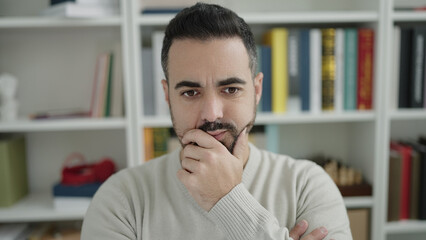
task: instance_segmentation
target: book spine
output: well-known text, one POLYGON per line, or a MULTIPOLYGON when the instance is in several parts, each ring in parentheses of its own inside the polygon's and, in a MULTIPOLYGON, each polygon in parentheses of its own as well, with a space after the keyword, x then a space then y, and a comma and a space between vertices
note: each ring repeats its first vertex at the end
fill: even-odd
POLYGON ((310 103, 311 113, 317 113, 321 112, 322 104, 322 83, 321 79, 322 71, 322 44, 321 29, 310 29, 310 70, 309 68, 310 75, 310 103))
POLYGON ((284 28, 275 28, 265 34, 264 39, 264 44, 271 46, 271 58, 272 80, 272 112, 277 113, 282 113, 286 112, 287 108, 288 89, 287 48, 288 34, 288 30, 284 28))
POLYGON ((154 132, 153 128, 144 128, 144 134, 145 146, 143 146, 143 148, 145 151, 145 161, 148 161, 154 158, 154 132))
POLYGON ((170 133, 168 128, 154 128, 153 133, 154 154, 154 157, 158 157, 163 155, 167 153, 168 149, 168 144, 167 144, 170 137, 170 133))
POLYGON ((398 109, 398 101, 399 81, 400 66, 399 64, 400 54, 401 34, 401 29, 399 26, 395 26, 394 29, 394 34, 393 41, 394 39, 393 51, 393 55, 392 60, 393 58, 393 73, 392 84, 391 103, 391 108, 394 109, 398 109))
POLYGON ((124 99, 123 82, 122 59, 121 49, 121 45, 117 44, 115 48, 115 52, 114 53, 115 55, 113 77, 112 97, 111 112, 111 116, 115 117, 119 117, 123 116, 124 110, 124 99))
POLYGON ((322 110, 329 111, 334 110, 334 94, 335 72, 336 68, 335 59, 335 29, 330 28, 328 29, 322 29, 322 110))
POLYGON ((301 107, 301 111, 310 111, 310 37, 310 33, 308 29, 303 29, 300 34, 300 38, 299 59, 299 65, 300 85, 301 107))
POLYGON ((412 151, 411 147, 405 146, 403 146, 402 149, 402 164, 401 189, 400 216, 400 220, 402 220, 409 219, 410 209, 410 190, 411 168, 411 151, 412 151))
POLYGON ((345 67, 344 72, 344 110, 357 110, 357 63, 358 65, 357 54, 358 43, 357 30, 355 29, 345 29, 345 48, 344 59, 345 57, 344 64, 345 67))
MULTIPOLYGON (((422 151, 421 150, 420 157, 421 158, 420 165, 420 179, 419 183, 420 187, 419 196, 419 207, 418 218, 421 220, 426 220, 426 150, 422 151)), ((422 145, 424 146, 424 149, 426 149, 426 143, 422 145)))
POLYGON ((289 85, 289 97, 287 101, 287 112, 298 112, 301 110, 300 91, 300 82, 299 61, 299 57, 300 29, 290 29, 288 35, 288 44, 287 48, 288 58, 287 65, 288 63, 289 85))
POLYGON ((358 52, 358 76, 357 87, 358 91, 357 102, 357 108, 360 110, 367 110, 372 109, 373 87, 373 54, 374 38, 374 34, 373 30, 369 29, 358 29, 358 41, 359 45, 358 52))
POLYGON ((410 108, 423 108, 423 91, 424 69, 424 51, 425 37, 426 33, 424 28, 417 27, 413 29, 412 46, 412 55, 411 53, 412 60, 411 73, 410 95, 409 93, 410 98, 409 100, 410 108))
POLYGON ((409 108, 409 94, 411 74, 411 60, 412 28, 401 28, 400 52, 400 61, 399 84, 399 89, 398 96, 399 94, 398 107, 401 108, 409 108))
POLYGON ((344 71, 345 62, 344 53, 344 29, 338 28, 340 29, 336 29, 335 34, 335 73, 334 96, 334 110, 340 112, 344 111, 343 110, 343 103, 344 71))
POLYGON ((109 55, 110 62, 109 60, 108 72, 107 83, 105 98, 105 102, 104 117, 110 117, 111 115, 110 109, 111 111, 112 87, 113 70, 114 62, 114 56, 111 52, 109 55))
POLYGON ((263 101, 262 111, 267 112, 271 112, 272 110, 272 90, 271 69, 272 71, 271 62, 271 48, 268 46, 262 46, 262 71, 264 75, 263 84, 263 91, 262 95, 263 101))
POLYGON ((388 221, 398 221, 400 217, 400 208, 401 186, 401 171, 402 159, 401 155, 399 151, 392 147, 392 149, 390 150, 388 182, 388 215, 387 217, 388 221))
POLYGON ((99 71, 101 63, 101 56, 98 56, 96 62, 95 74, 94 75, 92 91, 91 101, 90 112, 90 116, 95 118, 96 114, 97 98, 97 90, 99 87, 100 82, 99 81, 99 76, 100 72, 99 71))
POLYGON ((155 110, 156 102, 155 95, 153 90, 156 88, 154 86, 153 67, 152 61, 153 57, 153 53, 152 49, 148 48, 143 48, 142 51, 142 66, 143 83, 141 87, 142 87, 143 97, 143 101, 141 105, 143 108, 144 116, 155 115, 155 110))

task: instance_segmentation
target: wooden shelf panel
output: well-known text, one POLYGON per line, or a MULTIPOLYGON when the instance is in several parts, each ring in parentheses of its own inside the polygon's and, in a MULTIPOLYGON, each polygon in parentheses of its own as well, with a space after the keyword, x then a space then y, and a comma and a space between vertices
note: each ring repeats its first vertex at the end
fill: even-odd
POLYGON ((121 17, 95 18, 91 19, 73 18, 65 18, 41 17, 8 17, 4 18, 0 18, 0 29, 30 28, 38 28, 75 27, 87 27, 116 26, 120 26, 122 22, 121 17))
POLYGON ((90 118, 85 119, 74 119, 52 120, 28 120, 24 119, 11 122, 1 122, 0 127, 0 132, 27 132, 50 131, 59 131, 82 130, 100 130, 119 129, 123 129, 126 127, 126 123, 125 119, 121 118, 108 118, 102 119, 90 118))
MULTIPOLYGON (((273 13, 275 12, 267 13, 241 13, 240 15, 248 24, 270 24, 293 23, 345 23, 368 22, 374 22, 378 20, 378 13, 373 11, 341 11, 335 12, 318 11, 314 12, 283 12, 273 13)), ((146 14, 139 17, 139 25, 144 26, 167 25, 170 20, 174 17, 174 14, 146 14)))

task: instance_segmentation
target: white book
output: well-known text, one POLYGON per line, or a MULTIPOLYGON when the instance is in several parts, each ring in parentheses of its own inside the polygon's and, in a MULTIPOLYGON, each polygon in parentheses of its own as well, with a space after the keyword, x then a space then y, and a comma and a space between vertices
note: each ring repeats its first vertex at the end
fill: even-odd
POLYGON ((110 112, 112 117, 119 117, 123 116, 124 103, 123 82, 122 59, 121 49, 121 45, 118 43, 115 47, 114 53, 113 66, 113 73, 112 88, 110 112))
POLYGON ((391 109, 398 109, 399 93, 399 83, 400 61, 400 53, 401 29, 399 26, 395 26, 393 34, 394 34, 393 39, 393 58, 392 56, 393 64, 393 74, 391 88, 390 105, 391 109))
POLYGON ((338 28, 337 30, 336 28, 335 41, 335 75, 334 98, 334 108, 335 112, 342 112, 343 110, 343 102, 344 82, 344 65, 345 67, 344 58, 345 60, 344 53, 344 48, 345 50, 344 41, 345 43, 344 29, 340 28, 338 28))
POLYGON ((56 211, 65 212, 75 211, 76 212, 86 212, 89 206, 92 199, 91 197, 68 197, 57 196, 53 197, 54 207, 56 211))
POLYGON ((322 81, 321 83, 322 75, 322 38, 320 29, 311 29, 310 32, 310 92, 310 102, 311 112, 316 114, 321 112, 322 108, 322 81))
POLYGON ((158 116, 162 116, 169 115, 169 108, 167 103, 165 99, 165 96, 161 82, 165 77, 161 64, 161 52, 165 33, 163 31, 159 31, 152 34, 152 40, 153 62, 153 77, 155 100, 155 114, 158 116))
POLYGON ((145 116, 155 115, 155 105, 156 107, 155 100, 154 87, 153 68, 152 59, 153 61, 152 49, 148 48, 143 48, 142 51, 142 77, 143 107, 143 111, 145 116))
POLYGON ((79 18, 95 18, 99 17, 118 16, 119 14, 119 8, 117 7, 108 6, 90 5, 86 5, 78 4, 71 2, 63 2, 65 3, 56 4, 51 6, 43 11, 41 15, 50 16, 62 17, 79 18))

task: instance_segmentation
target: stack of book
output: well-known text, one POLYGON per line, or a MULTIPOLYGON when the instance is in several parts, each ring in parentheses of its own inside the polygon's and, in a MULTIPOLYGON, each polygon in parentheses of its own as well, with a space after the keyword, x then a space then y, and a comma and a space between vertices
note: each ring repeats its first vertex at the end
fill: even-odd
POLYGON ((73 18, 96 18, 101 17, 114 16, 119 15, 120 8, 119 7, 119 0, 50 0, 50 7, 44 10, 42 14, 48 16, 68 17, 73 18))
POLYGON ((297 29, 275 28, 264 34, 263 45, 258 46, 259 70, 264 73, 264 77, 262 101, 260 105, 261 111, 279 113, 305 111, 315 113, 323 111, 337 111, 370 110, 373 105, 373 73, 374 31, 370 29, 335 28, 321 29, 297 29))
POLYGON ((425 65, 426 27, 422 26, 412 27, 404 27, 396 26, 394 29, 394 72, 393 87, 394 91, 392 97, 394 98, 392 101, 395 108, 417 108, 426 109, 426 84, 425 65))
POLYGON ((426 220, 426 137, 420 137, 418 141, 393 141, 390 145, 389 173, 388 210, 388 221, 394 221, 410 219, 417 219, 426 220))

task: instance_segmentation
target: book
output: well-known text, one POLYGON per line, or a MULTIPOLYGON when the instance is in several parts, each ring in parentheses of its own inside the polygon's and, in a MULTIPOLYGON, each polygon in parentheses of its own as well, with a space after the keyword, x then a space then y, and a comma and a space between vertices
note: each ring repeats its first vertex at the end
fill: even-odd
POLYGON ((272 68, 271 63, 271 48, 268 46, 261 46, 262 71, 264 76, 263 80, 262 97, 262 111, 265 112, 271 112, 272 110, 272 85, 271 72, 272 68))
POLYGON ((45 120, 50 119, 48 120, 61 119, 83 118, 90 117, 90 112, 85 110, 79 109, 56 109, 54 110, 45 110, 47 111, 33 113, 29 115, 29 118, 33 120, 45 120))
POLYGON ((391 142, 391 152, 395 151, 398 157, 391 157, 389 167, 389 213, 388 217, 389 221, 398 220, 404 220, 410 218, 410 199, 411 195, 410 191, 411 175, 411 159, 412 149, 410 146, 394 142, 391 142))
POLYGON ((393 71, 392 84, 391 86, 392 88, 390 104, 392 109, 398 109, 398 102, 399 80, 400 66, 399 62, 401 46, 400 47, 401 41, 401 28, 400 26, 396 26, 395 25, 393 35, 394 33, 393 40, 393 57, 392 55, 393 63, 393 71))
POLYGON ((155 100, 156 102, 154 91, 153 63, 153 56, 152 49, 148 48, 143 48, 142 51, 142 71, 143 81, 142 85, 143 99, 143 111, 145 116, 155 115, 155 107, 156 105, 155 100))
POLYGON ((154 158, 154 132, 153 128, 144 128, 144 144, 143 148, 145 151, 145 161, 148 161, 154 158))
POLYGON ((104 6, 113 6, 118 7, 119 5, 119 0, 50 0, 50 5, 54 5, 66 2, 71 2, 82 5, 87 5, 104 6))
POLYGON ((418 218, 421 220, 426 220, 426 138, 424 137, 419 137, 417 148, 416 150, 418 151, 420 158, 420 170, 419 189, 420 187, 419 194, 419 205, 418 218))
POLYGON ((348 211, 347 211, 350 224, 350 228, 352 233, 352 236, 354 240, 368 240, 370 235, 370 211, 367 207, 363 209, 348 209, 348 211))
POLYGON ((310 111, 313 113, 320 113, 322 108, 322 80, 321 82, 322 76, 322 43, 321 30, 315 28, 310 30, 310 63, 309 67, 310 77, 310 111))
POLYGON ((287 43, 288 37, 288 30, 285 28, 274 28, 263 35, 263 43, 271 47, 271 68, 272 92, 271 96, 272 100, 272 112, 277 113, 283 113, 287 111, 288 87, 287 43))
POLYGON ((412 36, 412 29, 407 27, 401 27, 400 49, 399 64, 399 80, 398 103, 398 108, 409 108, 409 94, 411 74, 412 74, 411 68, 412 36))
POLYGON ((76 211, 83 212, 87 211, 92 199, 92 197, 68 197, 58 196, 53 198, 53 205, 55 209, 55 210, 63 212, 67 211, 68 212, 72 212, 76 211))
POLYGON ((337 112, 343 112, 343 100, 344 76, 345 58, 344 53, 345 45, 344 47, 345 41, 345 35, 344 29, 340 28, 335 30, 335 70, 334 93, 334 110, 337 112))
POLYGON ((115 56, 112 73, 112 82, 111 99, 110 116, 115 117, 120 117, 124 115, 124 88, 122 63, 121 44, 116 44, 114 51, 114 56, 115 56))
POLYGON ((7 207, 12 205, 27 195, 28 191, 28 182, 26 158, 26 142, 24 136, 9 134, 0 135, 0 203, 0 207, 7 207))
POLYGON ((53 196, 56 197, 93 197, 97 190, 98 190, 102 183, 98 182, 100 183, 93 183, 78 185, 79 186, 71 185, 65 185, 60 183, 56 183, 53 187, 53 196))
POLYGON ((299 71, 300 87, 301 109, 303 111, 310 111, 310 54, 310 29, 302 29, 300 32, 300 36, 299 59, 299 71))
POLYGON ((110 53, 109 60, 108 73, 107 82, 105 88, 105 96, 104 112, 103 117, 110 117, 111 115, 111 109, 112 89, 113 73, 114 59, 114 54, 112 53, 110 53))
POLYGON ((154 128, 153 131, 153 137, 154 153, 154 157, 158 157, 163 155, 167 153, 168 151, 168 141, 170 137, 170 133, 169 128, 154 128))
POLYGON ((357 58, 358 38, 357 30, 353 28, 345 29, 345 36, 344 71, 344 110, 357 110, 357 66, 358 62, 357 58))
POLYGON ((334 91, 336 67, 335 58, 335 29, 331 28, 321 29, 322 35, 322 111, 330 111, 334 110, 334 91))
POLYGON ((362 110, 368 110, 372 109, 373 99, 373 64, 374 32, 372 29, 362 28, 358 30, 358 74, 357 89, 358 93, 357 100, 357 109, 362 110))
POLYGON ((414 27, 413 32, 412 41, 412 55, 411 53, 412 61, 412 66, 411 70, 412 72, 411 77, 410 92, 409 94, 410 98, 409 100, 410 108, 423 108, 424 102, 423 89, 424 91, 424 86, 425 54, 425 48, 426 28, 422 27, 414 27))
POLYGON ((153 54, 152 52, 153 58, 152 60, 153 64, 153 77, 154 89, 153 89, 155 96, 155 114, 158 116, 165 116, 169 115, 169 108, 165 98, 164 92, 162 87, 161 80, 166 79, 161 65, 161 51, 165 32, 161 31, 157 31, 152 34, 152 48, 153 54))
POLYGON ((300 31, 299 29, 293 28, 294 29, 289 29, 288 34, 287 56, 289 86, 287 104, 287 111, 293 113, 301 111, 300 87, 300 78, 299 65, 300 31))
POLYGON ((84 5, 73 2, 65 2, 61 3, 55 4, 44 10, 42 14, 46 16, 62 17, 77 18, 97 18, 102 17, 119 16, 119 8, 114 6, 96 5, 92 5, 86 4, 84 5))
POLYGON ((93 81, 92 94, 90 113, 91 117, 97 118, 103 116, 104 104, 105 99, 103 91, 105 88, 108 76, 109 58, 109 53, 103 53, 97 56, 97 60, 94 79, 93 81))

